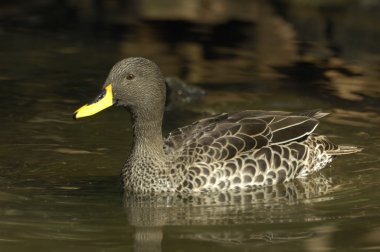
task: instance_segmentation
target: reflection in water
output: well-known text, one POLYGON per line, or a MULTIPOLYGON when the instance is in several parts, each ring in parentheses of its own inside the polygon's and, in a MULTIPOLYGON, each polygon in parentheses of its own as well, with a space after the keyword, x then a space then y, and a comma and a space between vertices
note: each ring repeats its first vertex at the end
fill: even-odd
POLYGON ((233 245, 254 243, 258 241, 276 242, 284 242, 293 240, 309 238, 313 236, 313 232, 270 232, 248 233, 243 229, 235 229, 234 226, 252 223, 284 223, 298 221, 315 221, 316 217, 309 213, 304 216, 293 216, 291 206, 298 205, 306 206, 313 203, 333 199, 328 195, 333 189, 333 183, 322 175, 318 174, 306 180, 296 180, 290 183, 252 189, 244 191, 239 190, 204 194, 182 196, 178 195, 171 195, 155 197, 124 196, 124 206, 127 212, 129 223, 135 227, 135 251, 159 251, 163 237, 163 227, 172 225, 181 226, 219 226, 217 230, 187 233, 179 238, 185 239, 233 245))
POLYGON ((354 126, 361 128, 372 128, 376 126, 374 125, 380 125, 380 115, 374 112, 363 112, 348 110, 338 109, 334 109, 329 117, 326 118, 326 120, 334 123, 337 124, 347 125, 354 126))
MULTIPOLYGON (((112 54, 110 48, 102 49, 110 55, 104 57, 103 64, 125 57, 142 56, 152 59, 163 67, 163 73, 177 75, 190 83, 244 83, 248 85, 254 81, 281 79, 311 93, 331 94, 344 100, 360 101, 367 97, 376 97, 380 95, 377 87, 379 59, 372 54, 378 52, 377 42, 373 38, 379 35, 379 28, 372 25, 378 21, 378 12, 369 12, 367 4, 356 0, 348 7, 338 0, 330 5, 319 2, 309 6, 301 1, 246 1, 236 0, 196 1, 189 3, 180 0, 172 1, 80 1, 63 1, 45 2, 16 7, 9 3, 4 10, 0 8, 0 20, 6 20, 5 27, 10 29, 26 24, 34 28, 49 29, 61 17, 64 27, 69 30, 74 23, 82 37, 89 30, 113 39, 112 54), (341 19, 342 13, 361 21, 358 28, 355 22, 341 19), (51 13, 58 14, 53 18, 51 13), (358 55, 357 50, 363 51, 358 55)), ((75 44, 61 46, 53 52, 65 56, 74 55, 82 52, 83 48, 75 44)), ((41 67, 58 64, 56 59, 39 57, 38 62, 41 67)), ((36 61, 35 53, 27 49, 23 56, 31 57, 36 61)), ((0 75, 0 80, 10 80, 12 76, 0 75)), ((77 68, 90 65, 87 60, 77 68)), ((372 3, 375 8, 378 4, 372 3)))
POLYGON ((379 197, 380 100, 379 1, 316 1, 176 0, 171 1, 79 0, 0 1, 0 55, 4 62, 0 64, 0 140, 0 251, 50 251, 60 249, 64 251, 132 250, 133 238, 136 250, 194 251, 219 248, 223 251, 230 249, 250 251, 254 248, 277 251, 305 248, 311 251, 359 249, 379 250, 379 197), (125 159, 129 136, 128 118, 114 110, 80 126, 71 121, 71 111, 103 82, 109 67, 118 59, 135 55, 148 57, 158 62, 166 75, 178 76, 189 84, 206 84, 208 95, 198 103, 188 103, 184 111, 177 111, 185 100, 177 96, 167 114, 168 130, 196 120, 197 113, 257 109, 302 111, 311 108, 321 108, 331 113, 319 130, 329 135, 339 132, 337 142, 349 142, 365 148, 360 155, 336 161, 331 176, 343 182, 336 185, 325 180, 297 181, 291 184, 258 189, 248 192, 237 192, 181 198, 170 196, 157 199, 125 199, 125 209, 121 208, 119 188, 115 185, 121 164, 125 159), (83 183, 74 182, 85 178, 83 183))

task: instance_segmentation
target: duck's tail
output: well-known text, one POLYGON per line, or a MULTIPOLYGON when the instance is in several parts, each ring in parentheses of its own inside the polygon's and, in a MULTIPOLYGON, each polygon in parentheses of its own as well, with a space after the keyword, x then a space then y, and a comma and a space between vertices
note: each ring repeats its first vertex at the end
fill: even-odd
POLYGON ((339 145, 338 148, 337 148, 330 150, 326 151, 327 154, 332 156, 343 155, 355 153, 360 152, 364 149, 359 147, 354 146, 344 145, 339 145))

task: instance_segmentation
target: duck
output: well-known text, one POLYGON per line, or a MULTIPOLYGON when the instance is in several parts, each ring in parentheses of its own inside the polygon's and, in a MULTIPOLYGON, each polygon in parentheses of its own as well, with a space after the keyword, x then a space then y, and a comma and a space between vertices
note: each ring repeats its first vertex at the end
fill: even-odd
POLYGON ((121 106, 126 108, 131 117, 133 132, 132 148, 122 169, 121 176, 124 192, 129 195, 154 195, 170 193, 185 194, 245 189, 269 186, 305 177, 321 170, 337 156, 361 152, 361 148, 349 145, 338 145, 331 142, 326 136, 315 133, 320 118, 329 114, 318 110, 313 110, 297 113, 281 111, 246 110, 233 113, 223 113, 205 118, 183 127, 176 129, 163 138, 162 126, 165 107, 166 93, 165 80, 158 65, 148 59, 140 57, 130 57, 117 62, 111 69, 100 93, 93 101, 81 107, 74 112, 74 119, 91 116, 111 106, 121 106))

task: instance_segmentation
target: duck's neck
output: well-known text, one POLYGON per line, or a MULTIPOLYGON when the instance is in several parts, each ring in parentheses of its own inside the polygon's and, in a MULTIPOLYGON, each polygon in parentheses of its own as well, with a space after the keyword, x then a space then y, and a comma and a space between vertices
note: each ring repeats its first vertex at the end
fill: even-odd
POLYGON ((167 173, 166 160, 166 156, 163 149, 163 140, 161 130, 163 113, 156 112, 155 114, 153 109, 141 113, 141 110, 137 113, 132 112, 133 128, 133 144, 131 153, 122 171, 122 179, 125 191, 129 193, 149 193, 149 192, 162 190, 169 186, 166 178, 162 178, 161 175, 167 173))
POLYGON ((130 158, 134 159, 151 158, 155 158, 160 159, 164 157, 163 145, 162 128, 162 124, 163 112, 159 111, 149 110, 141 110, 137 111, 132 111, 133 133, 133 144, 130 158))

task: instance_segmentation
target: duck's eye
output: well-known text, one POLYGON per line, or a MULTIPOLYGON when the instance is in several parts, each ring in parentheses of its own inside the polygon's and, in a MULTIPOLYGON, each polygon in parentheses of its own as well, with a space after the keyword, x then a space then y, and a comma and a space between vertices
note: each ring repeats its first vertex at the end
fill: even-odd
POLYGON ((131 80, 135 78, 136 77, 132 74, 128 74, 127 77, 128 80, 131 80))

